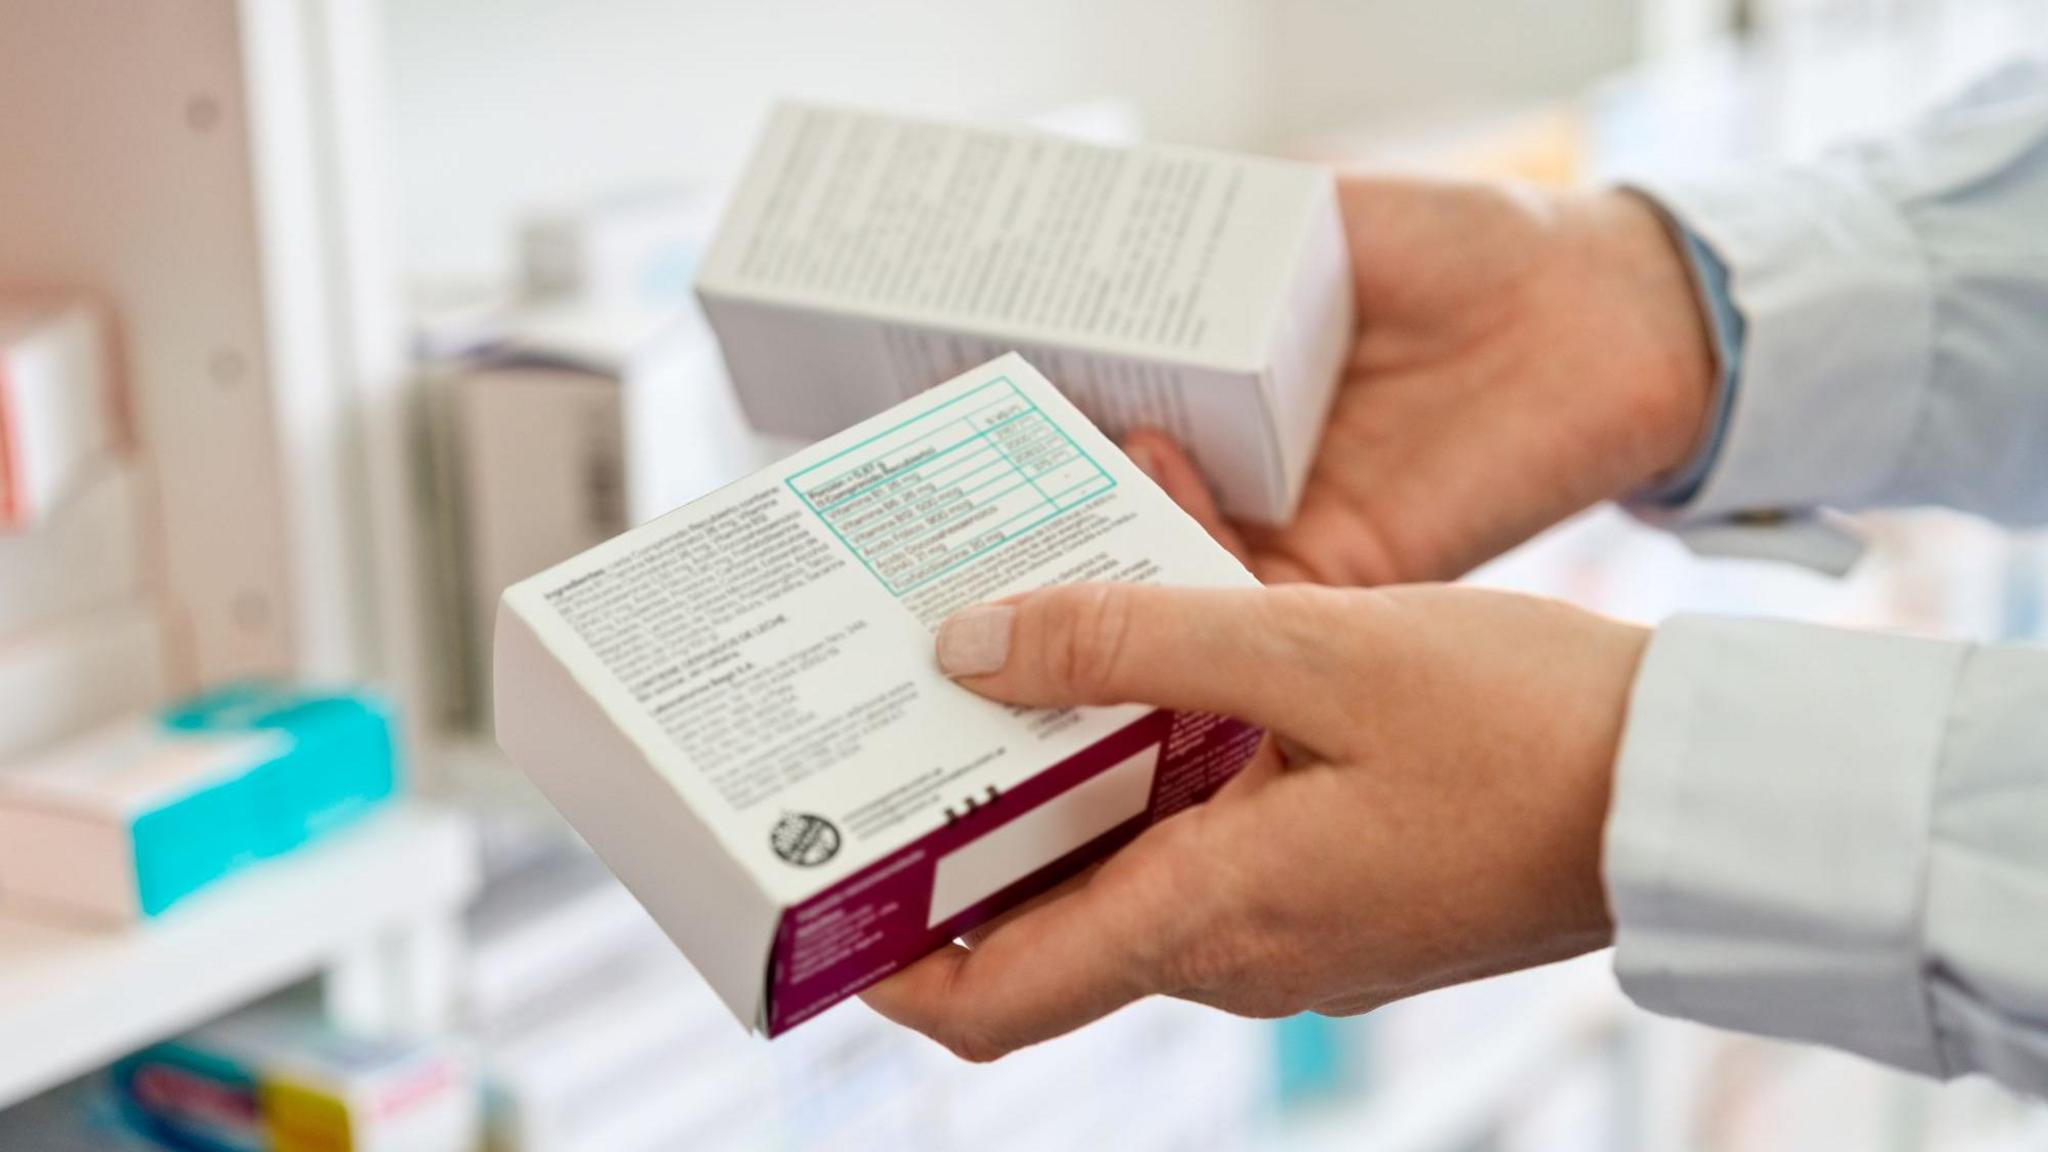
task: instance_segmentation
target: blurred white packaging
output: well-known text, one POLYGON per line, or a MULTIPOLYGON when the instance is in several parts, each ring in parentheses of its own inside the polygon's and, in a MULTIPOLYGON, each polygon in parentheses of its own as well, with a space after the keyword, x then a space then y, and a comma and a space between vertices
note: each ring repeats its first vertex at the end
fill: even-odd
POLYGON ((765 442, 749 433, 726 386, 715 343, 695 308, 654 309, 613 306, 567 299, 525 308, 514 313, 502 341, 484 360, 507 370, 525 366, 581 373, 612 381, 617 385, 624 467, 623 506, 629 524, 643 523, 786 454, 789 446, 765 442))
POLYGON ((116 443, 107 324, 100 308, 78 296, 0 293, 0 531, 17 530, 45 519, 116 443))
POLYGON ((653 952, 673 955, 658 927, 628 892, 588 850, 574 845, 528 864, 493 882, 469 915, 466 968, 461 981, 464 1022, 472 1028, 487 1033, 544 1010, 549 1005, 588 990, 593 981, 623 965, 638 962, 653 952))
POLYGON ((512 583, 614 535, 626 528, 619 382, 595 374, 541 366, 478 369, 453 378, 451 397, 462 496, 460 525, 464 572, 461 595, 472 638, 487 635, 497 595, 512 583))
MULTIPOLYGON (((610 1152, 673 1147, 747 1147, 751 1142, 709 1137, 708 1128, 730 1128, 725 1114, 748 1093, 740 1085, 766 1086, 765 1066, 748 1075, 747 1063, 765 1064, 765 1050, 732 1033, 712 992, 671 952, 647 955, 638 966, 586 991, 578 999, 488 1038, 483 1044, 491 1148, 507 1152, 610 1152)), ((757 1117, 773 1116, 772 1108, 754 1107, 757 1117)))
POLYGON ((1143 116, 1138 107, 1127 99, 1103 98, 1061 105, 1029 117, 1026 122, 1033 128, 1060 135, 1104 145, 1128 146, 1140 143, 1144 135, 1143 116))
POLYGON ((677 311, 692 308, 691 288, 714 219, 704 198, 682 190, 649 190, 601 200, 572 209, 545 214, 527 222, 519 238, 525 291, 538 299, 575 299, 599 309, 677 311))
POLYGON ((109 464, 88 480, 44 522, 18 534, 0 535, 0 637, 33 625, 132 597, 146 586, 140 502, 140 481, 133 466, 109 464))
POLYGON ((154 604, 146 599, 74 616, 0 639, 0 764, 121 714, 137 711, 162 701, 169 693, 164 633, 154 604))
POLYGON ((697 286, 742 405, 755 428, 808 439, 827 436, 1006 351, 1022 351, 1096 424, 1113 437, 1142 426, 1165 430, 1189 448, 1231 513, 1270 523, 1291 519, 1351 339, 1353 312, 1348 254, 1331 172, 1312 166, 1179 148, 1102 146, 1041 131, 950 125, 840 109, 785 105, 774 112, 725 214, 697 286))
POLYGON ((965 1065, 926 1045, 919 1082, 940 1090, 941 1147, 1013 1152, 1044 1148, 1092 1147, 1159 1150, 1236 1149, 1255 1146, 1253 1135, 1272 1072, 1266 1062, 1272 1039, 1264 1026, 1183 1002, 1151 998, 1052 1044, 1027 1049, 990 1066, 965 1065), (1144 1099, 1146 1108, 1129 1108, 1131 1099, 1144 1099), (1048 1099, 1062 1099, 1060 1108, 1045 1107, 1048 1099))
POLYGON ((512 584, 752 470, 764 457, 731 405, 708 334, 690 312, 647 310, 565 301, 508 310, 486 343, 434 369, 450 466, 444 466, 456 578, 446 590, 464 629, 451 645, 463 654, 460 712, 473 715, 488 709, 488 638, 499 593, 512 584))

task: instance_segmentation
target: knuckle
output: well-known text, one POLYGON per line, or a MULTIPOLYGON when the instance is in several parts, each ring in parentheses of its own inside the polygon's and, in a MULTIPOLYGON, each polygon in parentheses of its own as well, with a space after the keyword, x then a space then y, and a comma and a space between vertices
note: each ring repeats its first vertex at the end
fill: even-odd
POLYGON ((1215 843, 1204 810, 1199 807, 1180 814, 1157 826, 1171 858, 1183 863, 1169 873, 1155 898, 1178 911, 1173 928, 1152 943, 1156 951, 1151 959, 1169 989, 1213 989, 1234 985, 1246 971, 1255 971, 1263 925, 1246 913, 1243 885, 1229 861, 1225 846, 1215 843))
POLYGON ((1112 585, 1095 585, 1075 590, 1062 599, 1063 610, 1057 627, 1052 630, 1053 649, 1048 658, 1049 671, 1063 684, 1090 701, 1102 701, 1115 691, 1128 637, 1131 613, 1126 589, 1112 585))
POLYGON ((1313 637, 1316 631, 1325 589, 1317 585, 1291 584, 1271 587, 1262 599, 1266 619, 1262 621, 1270 631, 1294 640, 1313 637))
POLYGON ((936 1038, 954 1057, 964 1062, 974 1064, 989 1064, 1007 1054, 1008 1048, 986 1033, 976 1030, 959 1030, 936 1038))
POLYGON ((1262 634, 1297 660, 1319 661, 1343 646, 1344 638, 1355 629, 1355 621, 1347 619, 1353 598, 1332 589, 1306 585, 1289 585, 1273 589, 1266 600, 1262 634))

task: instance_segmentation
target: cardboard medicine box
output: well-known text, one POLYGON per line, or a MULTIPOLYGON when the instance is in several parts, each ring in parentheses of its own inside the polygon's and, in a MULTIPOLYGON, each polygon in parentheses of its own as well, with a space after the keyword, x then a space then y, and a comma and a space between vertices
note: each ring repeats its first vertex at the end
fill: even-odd
POLYGON ((397 785, 397 770, 391 720, 382 702, 362 693, 304 691, 284 685, 252 682, 222 687, 155 713, 130 717, 0 768, 0 909, 103 925, 121 925, 153 917, 249 864, 296 850, 389 800, 397 785))
POLYGON ((107 319, 99 305, 78 295, 0 293, 0 532, 19 531, 44 520, 114 447, 118 441, 107 319))
POLYGON ((1256 582, 1022 358, 1011 354, 507 590, 498 617, 495 658, 496 731, 503 747, 606 861, 742 1022, 772 1035, 787 1030, 1111 851, 1151 823, 1206 798, 1253 754, 1261 733, 1236 721, 1138 706, 1022 712, 976 696, 939 673, 931 633, 952 610, 1053 583, 1101 579, 1229 588, 1256 582))
POLYGON ((151 584, 150 561, 145 549, 143 510, 148 498, 135 465, 108 462, 82 483, 49 520, 17 533, 0 532, 0 638, 138 596, 151 584))
POLYGON ((1321 167, 1183 148, 1105 146, 1032 130, 944 124, 838 108, 792 105, 774 111, 726 211, 696 285, 747 418, 761 431, 815 440, 1004 352, 1021 351, 1111 437, 1145 426, 1168 432, 1190 450, 1230 514, 1271 524, 1291 520, 1351 342, 1354 314, 1350 265, 1333 174, 1321 167))
POLYGON ((216 1152, 431 1152, 478 1147, 482 1134, 480 1085, 474 1059, 455 1045, 429 1040, 354 1036, 331 1029, 316 1010, 285 1000, 244 1009, 177 1038, 151 1045, 114 1063, 108 1074, 121 1120, 157 1147, 216 1152))

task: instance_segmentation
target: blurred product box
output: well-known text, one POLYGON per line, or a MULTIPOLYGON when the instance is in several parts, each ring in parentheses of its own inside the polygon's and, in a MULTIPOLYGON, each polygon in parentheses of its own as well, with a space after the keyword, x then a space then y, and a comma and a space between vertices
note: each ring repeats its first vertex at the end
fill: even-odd
POLYGON ((691 288, 714 222, 704 198, 683 191, 657 189, 612 197, 531 219, 521 230, 519 242, 525 291, 541 299, 574 299, 602 309, 681 311, 692 306, 691 288))
POLYGON ((1254 1139, 1253 1127, 1269 1105, 1264 1026, 1183 1002, 1156 998, 1135 1004, 1104 1021, 1050 1044, 1026 1049, 992 1065, 965 1065, 926 1045, 928 1066, 919 1069, 918 1083, 940 1089, 941 1147, 1018 1152, 1047 1148, 1100 1148, 1166 1150, 1231 1150, 1268 1146, 1254 1139), (1130 1108, 1133 1098, 1147 1101, 1148 1107, 1130 1108), (1062 1107, 1048 1108, 1048 1099, 1062 1099, 1062 1107))
POLYGON ((1284 1110, 1356 1094, 1364 1083, 1362 1051, 1369 1017, 1347 1018, 1307 1012, 1273 1022, 1273 1073, 1277 1100, 1284 1110))
MULTIPOLYGON (((746 1067, 765 1075, 761 1052, 732 1031, 715 996, 677 954, 648 915, 587 849, 570 846, 519 868, 493 883, 469 917, 462 984, 464 1025, 479 1040, 486 1085, 488 1148, 493 1152, 613 1152, 619 1148, 762 1147, 763 1141, 739 1138, 749 1119, 729 1113, 750 1094, 740 1087, 746 1067)), ((774 1115, 764 1102, 748 1112, 757 1119, 774 1115)))
POLYGON ((106 464, 63 502, 49 519, 17 534, 0 534, 0 638, 34 625, 133 598, 147 585, 141 514, 141 486, 134 467, 106 464))
POLYGON ((630 526, 626 513, 620 380, 596 373, 536 364, 465 372, 450 379, 448 397, 459 453, 460 533, 463 578, 455 591, 467 621, 468 674, 483 688, 489 630, 498 594, 513 583, 613 536, 630 526))
MULTIPOLYGON (((575 378, 609 384, 614 395, 607 410, 615 423, 603 455, 570 451, 570 459, 585 461, 593 474, 583 482, 604 498, 587 505, 621 513, 629 524, 641 523, 737 477, 762 462, 725 390, 715 343, 693 308, 664 309, 630 308, 574 299, 525 306, 508 312, 490 342, 442 365, 436 374, 446 379, 484 378, 516 384, 529 373, 542 378, 575 378)), ((532 432, 528 424, 513 424, 511 432, 532 432)), ((502 478, 494 468, 476 480, 502 478)))
POLYGON ((237 1013, 180 1038, 149 1047, 116 1063, 110 1073, 121 1115, 135 1130, 169 1148, 201 1152, 472 1152, 480 1136, 481 1098, 473 1061, 444 1041, 363 1039, 334 1031, 312 1009, 295 1005, 267 1005, 237 1013))
POLYGON ((164 631, 154 602, 137 600, 120 606, 83 613, 0 637, 0 765, 117 716, 143 709, 164 699, 169 691, 164 631))
POLYGON ((991 705, 943 676, 932 661, 932 630, 953 609, 1054 582, 1089 578, 1239 588, 1256 582, 1020 356, 1009 355, 507 590, 498 618, 495 664, 496 732, 503 747, 624 882, 743 1023, 777 1035, 1116 848, 1148 824, 1205 799, 1256 750, 1259 730, 1219 717, 1134 706, 1070 711, 1059 722, 991 705))
POLYGON ((17 530, 46 518, 116 444, 108 329, 102 311, 90 301, 74 296, 0 293, 0 532, 17 530))
POLYGON ((749 1054, 724 1019, 723 1009, 699 979, 671 953, 651 957, 577 998, 489 1038, 482 1046, 490 1148, 495 1152, 606 1152, 625 1148, 734 1147, 735 1143, 687 1138, 706 1135, 732 1097, 744 1095, 745 1067, 761 1062, 758 1048, 749 1054))
POLYGON ((1272 524, 1290 520, 1352 340, 1354 314, 1348 252, 1332 173, 1319 167, 1179 148, 1104 146, 1037 131, 942 124, 841 109, 787 105, 774 112, 725 215, 696 287, 751 423, 767 433, 825 437, 1003 352, 1021 351, 1112 437, 1143 426, 1164 430, 1190 449, 1231 514, 1272 524))
MULTIPOLYGON (((944 1073, 963 1064, 920 1035, 886 1021, 861 1005, 850 1005, 821 1015, 799 1032, 767 1048, 772 1064, 779 1146, 793 1148, 925 1149, 933 1152, 968 1147, 943 1126, 944 1112, 954 1096, 954 1085, 944 1073)), ((1059 1112, 1073 1108, 1073 1082, 1059 1112)), ((1072 1046, 1064 1043, 1048 1046, 1057 1049, 1072 1046)))
POLYGON ((313 694, 276 686, 240 685, 197 698, 160 713, 126 720, 0 770, 0 905, 18 911, 113 925, 148 918, 252 862, 289 853, 354 818, 393 794, 396 769, 390 718, 382 704, 366 696, 313 694))
POLYGON ((134 1133, 115 1112, 99 1078, 76 1081, 0 1110, 0 1148, 10 1152, 162 1152, 163 1146, 134 1133))
POLYGON ((506 310, 485 340, 429 368, 440 449, 442 536, 453 545, 441 593, 458 625, 445 646, 460 655, 459 666, 446 669, 456 719, 488 713, 488 639, 498 597, 506 587, 750 470, 759 460, 726 394, 709 335, 690 314, 565 301, 506 310))
POLYGON ((1136 104, 1125 98, 1109 97, 1059 105, 1028 117, 1024 122, 1031 128, 1103 145, 1132 146, 1141 143, 1144 133, 1143 114, 1136 104))
POLYGON ((468 917, 468 941, 461 984, 463 1021, 471 1028, 487 1032, 529 1017, 567 996, 582 994, 621 965, 642 961, 656 950, 672 956, 658 928, 627 891, 588 850, 572 847, 528 864, 491 883, 468 917))

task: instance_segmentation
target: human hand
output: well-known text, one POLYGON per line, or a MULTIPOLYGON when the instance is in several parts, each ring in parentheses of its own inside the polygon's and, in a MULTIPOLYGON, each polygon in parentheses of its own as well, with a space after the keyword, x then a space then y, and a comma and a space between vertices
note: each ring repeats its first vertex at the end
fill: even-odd
POLYGON ((1607 945, 1612 931, 1600 873, 1601 836, 1626 699, 1648 633, 1551 601, 1458 587, 1191 589, 1128 585, 1068 585, 956 614, 938 632, 939 662, 966 687, 996 699, 1039 707, 1137 702, 1232 715, 1266 726, 1271 736, 1252 763, 1210 801, 1154 825, 1093 871, 868 990, 865 999, 882 1015, 929 1035, 966 1059, 985 1060, 1071 1030, 1149 994, 1170 994, 1250 1016, 1357 1013, 1432 988, 1568 957, 1607 945))
POLYGON ((1126 445, 1134 460, 1268 583, 1308 581, 1342 586, 1450 579, 1586 507, 1640 488, 1688 460, 1700 439, 1712 396, 1714 353, 1688 268, 1665 224, 1647 202, 1626 191, 1561 196, 1491 185, 1353 178, 1339 185, 1356 279, 1360 335, 1335 401, 1295 521, 1280 529, 1224 522, 1195 468, 1177 446, 1159 434, 1137 433, 1126 445))

